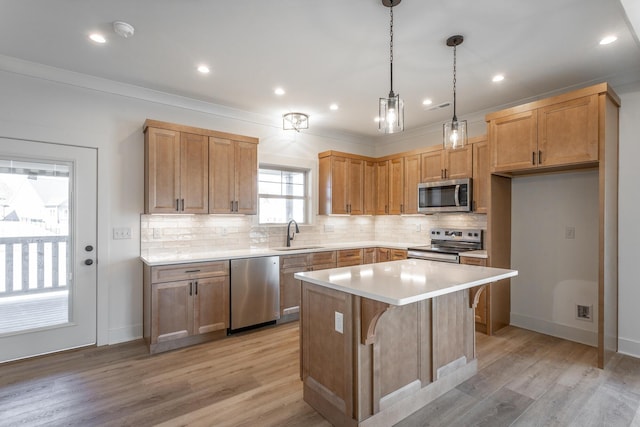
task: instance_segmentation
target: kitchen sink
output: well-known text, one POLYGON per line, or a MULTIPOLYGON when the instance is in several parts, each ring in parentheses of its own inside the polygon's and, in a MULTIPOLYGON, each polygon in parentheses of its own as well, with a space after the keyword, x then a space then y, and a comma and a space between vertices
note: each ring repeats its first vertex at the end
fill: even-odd
POLYGON ((272 248, 272 250, 279 251, 289 251, 300 250, 315 249, 319 249, 323 247, 321 246, 305 246, 303 247, 282 247, 272 248))

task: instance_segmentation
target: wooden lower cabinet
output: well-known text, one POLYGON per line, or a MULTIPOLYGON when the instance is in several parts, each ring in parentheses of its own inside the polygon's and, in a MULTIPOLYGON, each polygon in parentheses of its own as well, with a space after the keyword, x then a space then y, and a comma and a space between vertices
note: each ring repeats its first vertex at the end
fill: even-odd
POLYGON ((357 265, 363 264, 363 249, 346 249, 342 250, 337 250, 337 267, 341 267, 357 265))
POLYGON ((377 259, 376 254, 377 256, 377 248, 364 248, 363 251, 363 260, 362 264, 370 264, 375 263, 377 259))
POLYGON ((161 352, 226 336, 229 320, 229 261, 160 266, 145 266, 143 270, 144 328, 144 337, 151 353, 161 352))
MULTIPOLYGON (((487 333, 488 329, 487 325, 488 313, 487 295, 490 293, 490 285, 486 285, 480 293, 475 311, 475 325, 477 332, 487 333)), ((487 260, 483 258, 468 257, 462 256, 460 258, 460 263, 463 264, 481 266, 487 266, 487 260)))
POLYGON ((383 262, 407 259, 407 251, 402 249, 394 249, 390 248, 378 247, 376 250, 376 262, 383 262))

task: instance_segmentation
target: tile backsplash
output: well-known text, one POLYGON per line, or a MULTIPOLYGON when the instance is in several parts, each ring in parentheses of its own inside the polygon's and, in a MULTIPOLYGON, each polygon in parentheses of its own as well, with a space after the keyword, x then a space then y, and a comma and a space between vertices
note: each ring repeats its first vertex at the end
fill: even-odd
MULTIPOLYGON (((279 247, 286 245, 286 226, 259 225, 257 216, 181 215, 141 215, 141 255, 146 257, 159 255, 184 254, 188 252, 205 252, 214 250, 279 247)), ((449 227, 486 229, 486 214, 437 214, 431 215, 386 216, 315 216, 313 224, 299 226, 301 232, 296 234, 291 246, 301 246, 368 241, 420 244, 429 244, 429 230, 434 227, 449 227)))

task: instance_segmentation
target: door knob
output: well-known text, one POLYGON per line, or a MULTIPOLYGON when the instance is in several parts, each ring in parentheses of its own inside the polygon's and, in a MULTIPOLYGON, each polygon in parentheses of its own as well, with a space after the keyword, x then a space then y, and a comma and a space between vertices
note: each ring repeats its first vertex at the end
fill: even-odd
POLYGON ((94 261, 91 259, 86 259, 84 262, 84 264, 88 266, 92 265, 94 261))
POLYGON ((85 246, 85 251, 90 252, 94 250, 92 249, 94 249, 92 245, 89 245, 85 246))

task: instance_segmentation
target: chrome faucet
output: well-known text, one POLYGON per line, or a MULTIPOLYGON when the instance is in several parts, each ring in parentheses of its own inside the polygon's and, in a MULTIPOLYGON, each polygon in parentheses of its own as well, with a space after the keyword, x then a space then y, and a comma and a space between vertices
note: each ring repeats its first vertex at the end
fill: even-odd
POLYGON ((286 246, 289 247, 291 246, 291 240, 293 240, 295 235, 295 233, 300 233, 299 228, 297 222, 293 219, 292 219, 288 222, 287 229, 287 235, 286 246), (295 224, 295 231, 293 235, 291 235, 291 233, 290 228, 292 223, 295 224))

